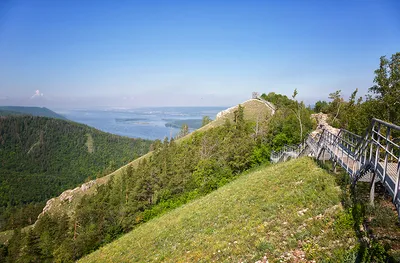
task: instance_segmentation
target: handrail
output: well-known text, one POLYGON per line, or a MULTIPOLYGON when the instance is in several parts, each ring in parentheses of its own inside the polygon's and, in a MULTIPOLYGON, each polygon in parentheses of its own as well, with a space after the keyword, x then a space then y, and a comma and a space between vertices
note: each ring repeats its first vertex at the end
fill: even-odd
POLYGON ((293 158, 298 158, 304 150, 306 146, 306 144, 304 143, 302 143, 298 145, 284 145, 281 149, 281 150, 277 152, 273 151, 271 152, 271 156, 270 158, 272 162, 276 163, 283 159, 284 161, 286 156, 287 159, 288 157, 293 158))
POLYGON ((384 125, 385 126, 389 127, 393 129, 398 130, 400 131, 400 126, 384 121, 379 119, 373 118, 372 121, 378 122, 384 125))
POLYGON ((275 113, 276 109, 275 105, 274 105, 270 102, 266 100, 265 100, 262 98, 258 96, 257 99, 258 99, 263 102, 271 109, 272 113, 272 115, 275 113))
MULTIPOLYGON (((373 118, 362 136, 356 134, 344 129, 340 129, 337 135, 325 129, 318 135, 313 138, 310 134, 303 143, 303 147, 308 147, 315 158, 319 158, 323 152, 329 153, 329 157, 324 154, 322 158, 328 158, 343 167, 351 178, 354 185, 371 171, 374 175, 371 180, 377 180, 381 181, 383 185, 392 197, 400 218, 400 146, 398 143, 399 138, 393 138, 394 134, 400 136, 400 126, 377 119, 373 118)), ((276 162, 287 160, 281 156, 292 154, 296 158, 300 155, 298 151, 298 147, 285 146, 280 152, 271 154, 271 160, 274 155, 276 162)))

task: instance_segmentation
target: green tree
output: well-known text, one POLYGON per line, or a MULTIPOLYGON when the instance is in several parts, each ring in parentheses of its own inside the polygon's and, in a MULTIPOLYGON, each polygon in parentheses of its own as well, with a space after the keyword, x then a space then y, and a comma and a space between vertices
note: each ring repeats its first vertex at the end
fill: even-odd
POLYGON ((202 121, 202 127, 206 125, 212 121, 209 116, 203 116, 202 121))
POLYGON ((303 128, 301 112, 302 114, 302 108, 304 108, 304 104, 302 102, 300 103, 296 100, 295 99, 298 93, 296 88, 293 93, 292 97, 294 101, 294 106, 292 107, 292 111, 293 111, 299 123, 300 131, 300 141, 303 141, 303 128))
MULTIPOLYGON (((268 134, 265 140, 271 150, 280 150, 283 145, 300 143, 304 137, 303 135, 308 133, 313 128, 313 124, 310 117, 311 113, 310 109, 306 108, 302 102, 298 102, 280 94, 271 93, 266 96, 277 103, 277 110, 268 123, 268 134)), ((293 98, 297 97, 297 91, 295 91, 293 98)))
POLYGON ((314 111, 317 113, 321 112, 326 113, 328 112, 328 103, 326 101, 322 101, 320 100, 315 103, 314 111))
POLYGON ((234 121, 236 125, 237 129, 239 129, 239 130, 244 128, 244 109, 239 103, 237 110, 234 111, 234 121))
POLYGON ((337 121, 338 118, 341 118, 340 114, 342 109, 342 107, 344 104, 344 99, 343 99, 341 94, 341 90, 338 90, 334 92, 329 94, 329 98, 331 101, 329 105, 329 112, 333 117, 332 121, 332 125, 337 126, 338 126, 337 121))
POLYGON ((42 255, 39 240, 40 242, 40 238, 37 234, 33 229, 30 229, 26 235, 24 245, 22 251, 22 257, 21 255, 22 262, 30 262, 34 263, 40 261, 42 255))
POLYGON ((218 186, 223 185, 231 176, 231 171, 225 167, 221 166, 221 163, 219 163, 214 159, 206 159, 200 161, 195 168, 195 170, 193 173, 193 177, 195 182, 199 188, 202 193, 208 193, 218 188, 218 186))
POLYGON ((374 85, 368 90, 373 93, 378 101, 380 106, 382 107, 382 114, 381 118, 391 122, 398 123, 400 119, 400 57, 400 52, 393 54, 389 60, 384 55, 380 59, 380 64, 379 68, 375 72, 374 85))
POLYGON ((6 261, 6 259, 8 255, 7 246, 3 244, 0 244, 0 263, 5 263, 6 261))
POLYGON ((182 124, 180 131, 176 137, 176 139, 181 138, 189 134, 189 126, 186 124, 182 124))
POLYGON ((7 249, 7 262, 16 262, 19 257, 20 259, 21 253, 21 248, 23 245, 23 240, 24 236, 22 232, 21 234, 21 229, 15 229, 12 237, 9 241, 9 243, 7 249))

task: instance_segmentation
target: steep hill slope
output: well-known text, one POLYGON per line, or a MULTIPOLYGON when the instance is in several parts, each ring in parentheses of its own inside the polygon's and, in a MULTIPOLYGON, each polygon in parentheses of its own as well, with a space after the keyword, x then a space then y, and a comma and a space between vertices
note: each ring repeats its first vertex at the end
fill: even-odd
POLYGON ((84 258, 79 262, 252 262, 262 259, 266 255, 269 260, 281 260, 293 262, 303 262, 304 258, 319 260, 329 257, 339 261, 356 245, 356 238, 352 229, 352 222, 340 205, 340 190, 335 182, 335 178, 316 165, 311 159, 304 158, 260 169, 242 176, 233 182, 202 198, 183 206, 140 226, 119 239, 84 258))
POLYGON ((12 106, 0 106, 0 116, 21 115, 28 115, 45 117, 61 119, 65 120, 67 119, 63 116, 54 112, 47 108, 43 107, 32 107, 12 106))
POLYGON ((52 118, 23 115, 24 116, 14 116, 0 117, 0 228, 4 229, 17 227, 34 222, 37 215, 43 207, 43 202, 69 188, 74 187, 88 179, 92 179, 111 171, 135 158, 148 152, 151 141, 118 136, 102 132, 93 128, 73 122, 52 118))

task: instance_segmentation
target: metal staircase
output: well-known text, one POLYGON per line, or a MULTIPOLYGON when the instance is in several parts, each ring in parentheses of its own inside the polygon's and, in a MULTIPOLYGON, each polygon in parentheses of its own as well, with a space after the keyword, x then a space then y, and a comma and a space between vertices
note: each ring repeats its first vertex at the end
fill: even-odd
MULTIPOLYGON (((310 151, 310 155, 318 159, 329 159, 333 161, 334 165, 339 165, 347 172, 351 179, 353 186, 359 181, 367 181, 371 182, 371 201, 373 201, 374 187, 376 181, 380 181, 391 196, 400 218, 400 196, 399 192, 400 188, 399 184, 400 174, 400 126, 392 124, 373 118, 363 137, 343 129, 340 130, 338 134, 334 134, 325 129, 316 139, 310 136, 305 140, 305 147, 310 151)), ((289 158, 283 156, 297 156, 292 158, 297 158, 300 154, 297 148, 286 146, 283 151, 271 153, 271 162, 278 162, 287 160, 289 158)))
POLYGON ((276 152, 274 151, 271 152, 271 156, 270 158, 273 163, 275 163, 289 160, 290 159, 295 159, 301 156, 306 154, 307 144, 303 143, 298 145, 292 146, 287 145, 283 146, 281 150, 276 152))

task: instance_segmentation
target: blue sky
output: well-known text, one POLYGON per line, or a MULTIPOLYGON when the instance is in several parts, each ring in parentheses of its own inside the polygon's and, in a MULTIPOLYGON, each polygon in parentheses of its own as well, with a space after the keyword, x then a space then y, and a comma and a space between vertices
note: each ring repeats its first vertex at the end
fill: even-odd
POLYGON ((38 103, 60 106, 96 105, 134 107, 142 106, 191 105, 214 105, 229 106, 248 99, 252 91, 267 92, 272 91, 289 95, 297 88, 300 98, 310 103, 318 99, 327 99, 329 93, 339 89, 347 96, 357 87, 363 95, 372 84, 375 69, 379 66, 379 56, 400 52, 400 1, 173 1, 33 1, 20 1, 0 0, 0 104, 19 104, 28 105, 38 103))

